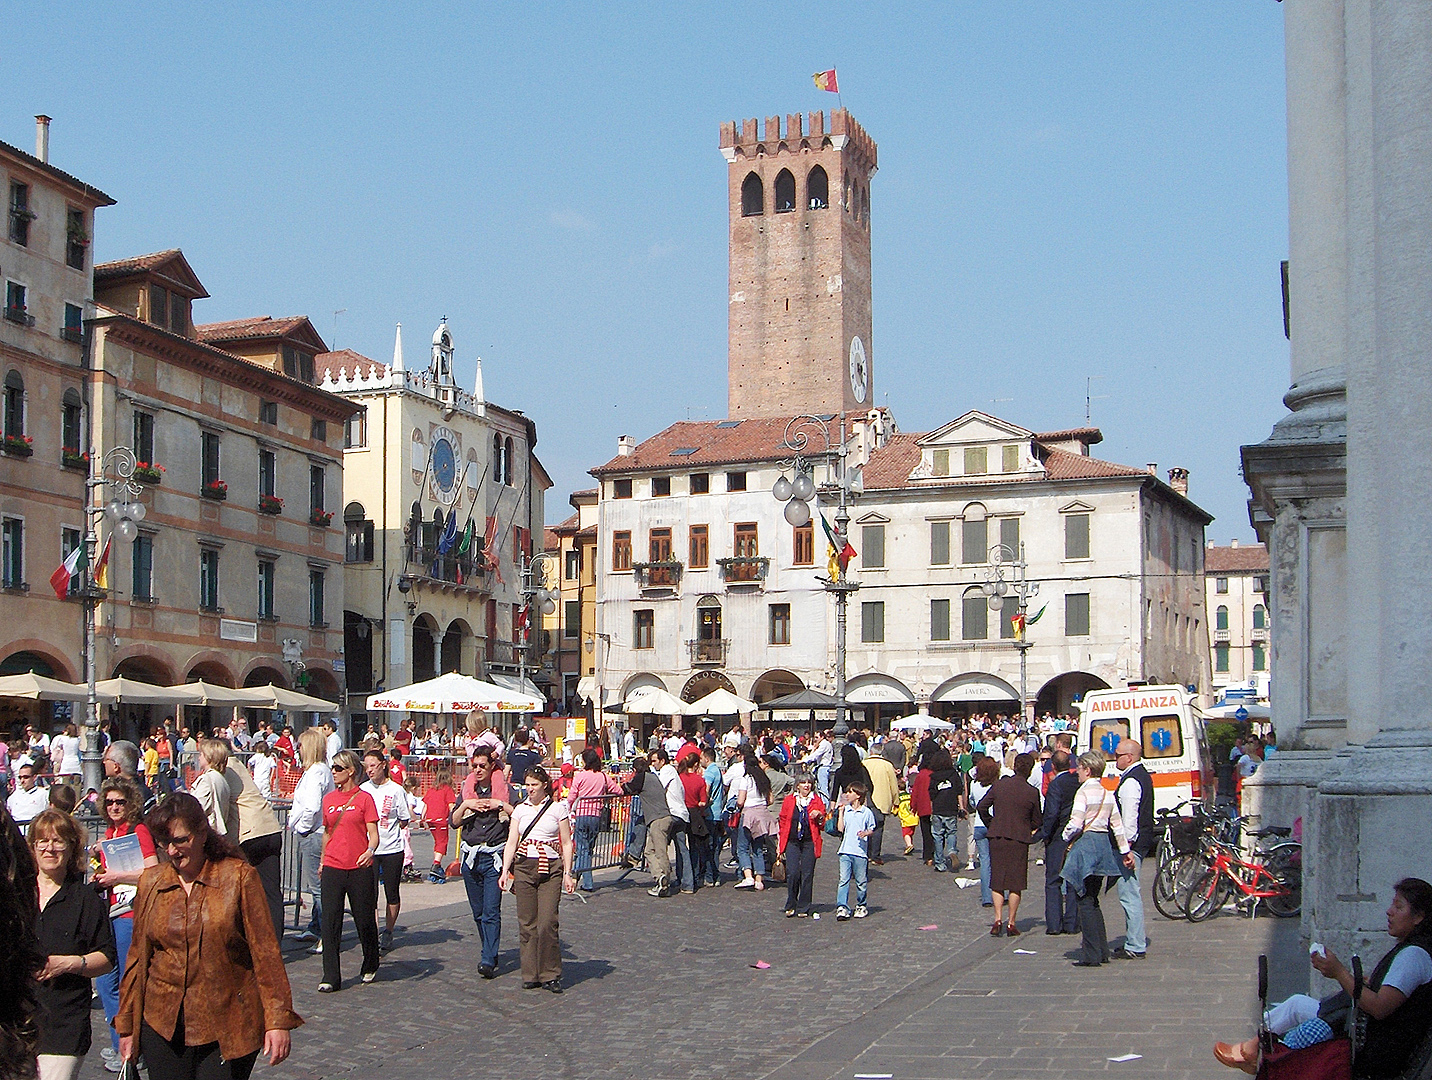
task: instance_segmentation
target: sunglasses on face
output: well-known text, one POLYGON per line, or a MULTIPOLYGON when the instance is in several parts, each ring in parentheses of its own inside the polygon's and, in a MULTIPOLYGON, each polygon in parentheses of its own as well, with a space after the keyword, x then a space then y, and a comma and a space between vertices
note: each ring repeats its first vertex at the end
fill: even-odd
POLYGON ((105 799, 105 807, 127 807, 127 800, 121 798, 119 799, 105 799))

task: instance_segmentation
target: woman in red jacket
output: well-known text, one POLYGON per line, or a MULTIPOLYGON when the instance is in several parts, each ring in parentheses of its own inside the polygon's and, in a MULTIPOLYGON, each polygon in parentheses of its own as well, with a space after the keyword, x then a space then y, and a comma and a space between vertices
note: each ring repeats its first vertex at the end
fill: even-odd
POLYGON ((823 801, 813 790, 813 779, 807 775, 798 779, 795 790, 784 797, 779 814, 779 850, 786 858, 788 892, 785 911, 786 917, 806 918, 810 916, 814 868, 821 853, 823 828, 826 811, 823 801))
POLYGON ((928 765, 928 754, 926 764, 917 771, 910 782, 910 794, 911 810, 918 816, 922 845, 922 858, 926 866, 934 866, 934 843, 931 819, 933 811, 930 793, 930 780, 932 772, 928 765))

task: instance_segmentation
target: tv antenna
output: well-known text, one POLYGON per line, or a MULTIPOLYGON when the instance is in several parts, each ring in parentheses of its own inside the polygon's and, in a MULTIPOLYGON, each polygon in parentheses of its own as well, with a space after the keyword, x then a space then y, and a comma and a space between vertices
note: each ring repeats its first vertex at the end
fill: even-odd
POLYGON ((1092 395, 1092 382, 1096 380, 1103 380, 1106 376, 1086 376, 1086 425, 1092 425, 1092 400, 1106 400, 1110 395, 1092 395))

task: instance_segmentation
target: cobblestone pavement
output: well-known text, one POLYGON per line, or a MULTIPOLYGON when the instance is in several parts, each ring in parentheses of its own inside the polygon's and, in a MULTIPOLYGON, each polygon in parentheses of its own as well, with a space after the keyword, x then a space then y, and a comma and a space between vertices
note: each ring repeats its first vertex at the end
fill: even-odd
MULTIPOLYGON (((895 1080, 1093 1076, 1211 1077, 1224 1073, 1210 1055, 1213 1038, 1248 1034, 1255 1009, 1255 956, 1271 950, 1284 992, 1305 976, 1295 921, 1249 920, 1226 912, 1198 927, 1164 920, 1147 904, 1150 958, 1093 969, 1073 969, 1066 955, 1079 939, 1042 933, 1042 888, 1027 895, 1018 939, 991 939, 977 888, 957 889, 953 875, 936 874, 915 858, 893 858, 872 871, 869 919, 837 923, 833 914, 836 860, 829 848, 815 878, 820 921, 782 918, 783 886, 756 893, 725 886, 660 900, 647 897, 648 876, 599 874, 597 892, 561 903, 565 995, 521 990, 512 900, 504 901, 502 975, 487 983, 477 976, 478 942, 461 883, 430 887, 453 901, 406 916, 374 985, 358 985, 356 944, 350 928, 343 957, 345 987, 339 995, 317 995, 321 959, 294 948, 288 961, 296 1008, 308 1021, 295 1035, 293 1057, 273 1075, 261 1061, 255 1076, 485 1078, 514 1069, 527 1080, 729 1078, 812 1080, 889 1073, 895 1080), (1125 1064, 1107 1060, 1128 1053, 1143 1055, 1125 1064)), ((102 1078, 98 1050, 106 1036, 101 1016, 83 1076, 102 1078)), ((1124 922, 1112 893, 1103 904, 1115 945, 1124 922)), ((1031 865, 1030 882, 1042 885, 1043 867, 1031 865)))

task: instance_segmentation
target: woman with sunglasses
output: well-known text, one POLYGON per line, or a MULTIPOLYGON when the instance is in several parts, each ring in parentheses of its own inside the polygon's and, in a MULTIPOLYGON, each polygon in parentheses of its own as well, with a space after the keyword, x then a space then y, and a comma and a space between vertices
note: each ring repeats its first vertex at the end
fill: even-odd
MULTIPOLYGON (((119 1005, 119 990, 132 937, 133 905, 142 871, 123 871, 111 869, 106 863, 104 847, 97 843, 90 851, 101 863, 93 882, 102 888, 101 896, 107 899, 109 917, 117 952, 116 968, 94 980, 110 1028, 111 1047, 101 1052, 109 1072, 120 1072, 119 1037, 113 1026, 119 1005)), ((133 781, 121 778, 110 778, 101 787, 101 805, 107 823, 103 839, 107 841, 133 835, 138 843, 145 870, 158 865, 157 849, 151 831, 141 822, 144 794, 133 781)))
POLYGON ((133 942, 123 981, 116 1027, 121 1036, 121 1058, 129 1062, 144 1057, 151 1080, 247 1080, 261 1048, 274 1066, 289 1056, 291 1030, 304 1022, 293 1012, 290 988, 261 880, 235 844, 210 827, 205 811, 191 794, 175 792, 150 813, 145 822, 170 862, 144 872, 134 904, 133 942))
POLYGON ((379 844, 378 809, 370 793, 360 787, 360 761, 355 753, 344 749, 333 756, 332 773, 336 788, 322 799, 322 818, 325 834, 321 881, 323 980, 317 989, 322 993, 336 992, 342 987, 339 954, 346 896, 362 949, 361 980, 364 984, 374 981, 379 964, 379 938, 376 920, 377 878, 373 870, 374 856, 379 844))
POLYGON ((91 979, 112 969, 115 961, 114 941, 104 905, 96 892, 85 885, 83 868, 86 846, 82 829, 69 814, 53 808, 40 812, 29 826, 28 839, 36 863, 39 913, 36 935, 47 961, 38 973, 38 1068, 40 1080, 74 1080, 91 1045, 90 1003, 91 979))

